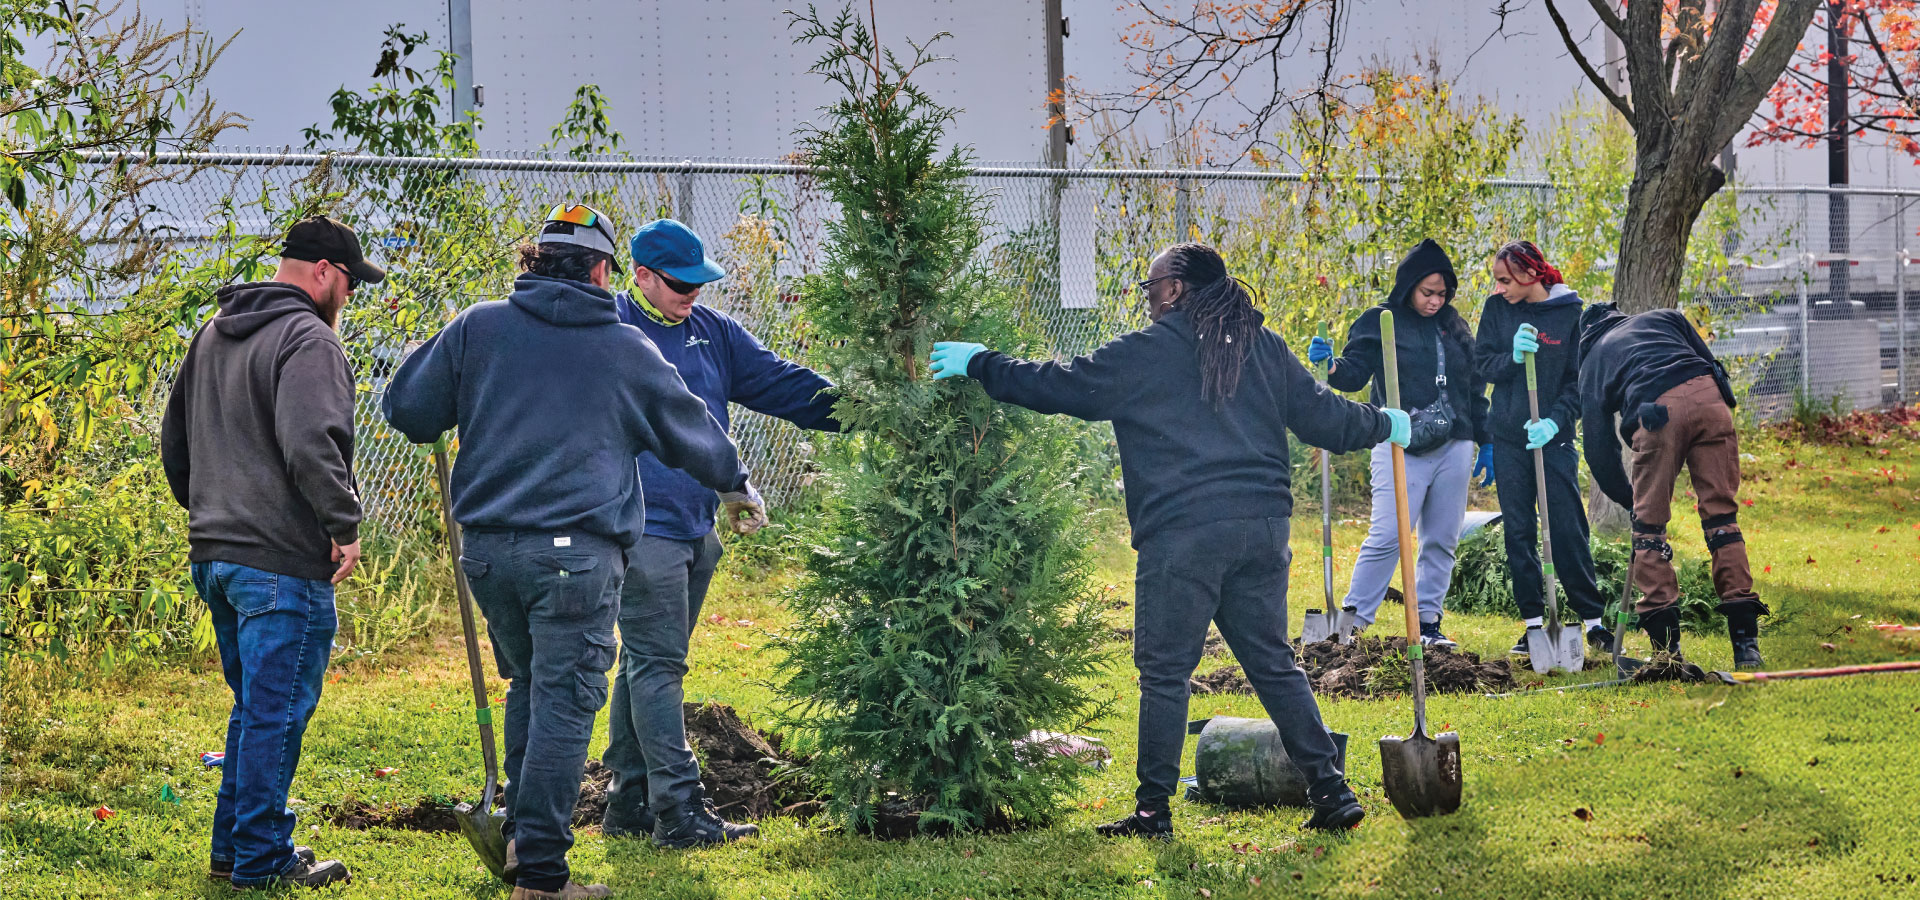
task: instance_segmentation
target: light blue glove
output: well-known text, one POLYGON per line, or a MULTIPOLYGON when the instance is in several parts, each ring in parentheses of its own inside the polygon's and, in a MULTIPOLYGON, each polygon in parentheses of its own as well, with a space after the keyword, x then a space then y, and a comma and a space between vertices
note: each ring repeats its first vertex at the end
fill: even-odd
POLYGON ((1512 347, 1512 359, 1517 364, 1523 364, 1526 353, 1538 351, 1540 345, 1536 328, 1530 324, 1521 324, 1514 337, 1512 347))
POLYGON ((1484 473, 1484 479, 1480 481, 1480 486, 1485 487, 1493 484, 1495 479, 1493 456, 1493 449, 1491 444, 1482 444, 1479 449, 1475 467, 1470 476, 1470 480, 1479 477, 1484 473))
POLYGON ((1409 414, 1402 410, 1390 408, 1382 408, 1382 412, 1388 416, 1391 424, 1390 433, 1387 440, 1392 443, 1404 448, 1410 443, 1411 435, 1411 423, 1409 414))
POLYGON ((1557 436, 1559 429, 1557 422, 1551 418, 1527 423, 1526 430, 1528 438, 1526 449, 1531 450, 1543 448, 1557 436))
POLYGON ((935 342, 934 348, 930 356, 931 370, 934 380, 966 375, 969 363, 973 356, 987 349, 984 345, 975 342, 935 342))
POLYGON ((1309 341, 1308 354, 1309 363, 1317 364, 1329 360, 1333 355, 1333 345, 1325 338, 1315 336, 1309 341))

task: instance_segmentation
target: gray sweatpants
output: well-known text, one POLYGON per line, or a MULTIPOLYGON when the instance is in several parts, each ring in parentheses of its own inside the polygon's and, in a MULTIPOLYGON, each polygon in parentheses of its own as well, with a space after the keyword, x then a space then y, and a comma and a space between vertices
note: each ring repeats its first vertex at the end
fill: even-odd
MULTIPOLYGON (((1409 513, 1419 546, 1416 592, 1422 622, 1439 621, 1454 567, 1455 551, 1468 502, 1469 478, 1474 461, 1473 442, 1457 439, 1425 455, 1405 457, 1409 513)), ((1371 457, 1372 515, 1369 531, 1356 560, 1344 606, 1355 607, 1358 628, 1372 624, 1398 564, 1399 538, 1389 444, 1375 446, 1371 457)))

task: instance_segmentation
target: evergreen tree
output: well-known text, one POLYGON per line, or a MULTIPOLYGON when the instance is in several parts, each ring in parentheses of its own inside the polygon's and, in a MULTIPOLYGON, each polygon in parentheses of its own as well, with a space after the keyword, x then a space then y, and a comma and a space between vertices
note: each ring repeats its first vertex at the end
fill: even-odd
POLYGON ((818 335, 816 354, 843 394, 835 412, 852 432, 834 469, 831 513, 806 554, 806 577, 789 599, 799 622, 777 642, 788 723, 811 731, 820 741, 812 775, 831 792, 833 811, 854 828, 871 826, 876 803, 894 791, 922 810, 921 830, 969 829, 1047 822, 1076 782, 1080 766, 1018 741, 1034 730, 1077 731, 1105 711, 1085 683, 1101 666, 1101 627, 1088 585, 1086 540, 1078 528, 1076 439, 1070 425, 992 402, 970 379, 930 380, 923 362, 935 339, 962 338, 1021 353, 1036 345, 1017 330, 1013 297, 988 282, 976 260, 983 238, 983 198, 965 182, 970 158, 964 150, 941 148, 954 111, 932 102, 911 80, 932 44, 913 44, 909 63, 881 50, 870 26, 845 10, 829 21, 811 9, 792 18, 804 40, 829 46, 813 70, 845 89, 846 96, 826 109, 825 124, 803 132, 803 145, 843 215, 830 224, 824 273, 807 277, 798 290, 818 335))

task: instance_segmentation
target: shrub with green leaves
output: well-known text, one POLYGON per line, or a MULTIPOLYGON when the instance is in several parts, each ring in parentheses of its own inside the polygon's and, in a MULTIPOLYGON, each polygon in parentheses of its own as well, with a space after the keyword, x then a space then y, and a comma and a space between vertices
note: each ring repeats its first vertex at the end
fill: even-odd
MULTIPOLYGON (((1513 586, 1505 552, 1503 526, 1496 521, 1461 540, 1457 548, 1454 575, 1443 605, 1448 611, 1519 617, 1519 610, 1513 598, 1513 586)), ((1696 631, 1716 631, 1724 629, 1724 618, 1716 609, 1718 602, 1708 561, 1676 556, 1683 627, 1696 631)), ((1599 590, 1606 603, 1609 623, 1618 606, 1631 543, 1627 538, 1611 538, 1595 535, 1591 544, 1599 590)), ((1562 590, 1560 594, 1563 616, 1574 616, 1562 590)))
POLYGON ((1082 770, 1078 764, 1020 742, 1034 730, 1079 731, 1105 711, 1085 685, 1101 665, 1101 626, 1089 587, 1086 539, 1078 529, 1075 432, 1068 424, 995 403, 969 379, 931 380, 923 362, 935 339, 973 339, 1014 353, 1041 352, 1042 342, 1018 332, 1012 296, 984 277, 977 263, 984 200, 965 183, 969 156, 942 146, 953 111, 933 103, 910 79, 930 58, 921 44, 905 62, 877 47, 869 28, 846 11, 828 21, 813 11, 793 17, 805 40, 831 47, 813 68, 847 92, 802 140, 843 217, 831 224, 823 272, 803 279, 798 290, 817 331, 817 358, 842 391, 835 414, 853 433, 830 467, 829 506, 805 553, 805 581, 788 597, 798 623, 775 642, 787 724, 811 731, 820 748, 811 773, 831 794, 831 811, 855 829, 872 825, 875 808, 891 791, 922 811, 920 829, 939 832, 1051 821, 1082 770))

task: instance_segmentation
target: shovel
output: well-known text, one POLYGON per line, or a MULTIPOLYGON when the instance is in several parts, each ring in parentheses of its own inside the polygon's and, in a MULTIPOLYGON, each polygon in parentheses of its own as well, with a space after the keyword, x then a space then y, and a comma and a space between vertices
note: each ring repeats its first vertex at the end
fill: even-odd
MULTIPOLYGON (((1379 741, 1382 760, 1382 776, 1386 794, 1398 812, 1406 819, 1454 813, 1461 806, 1462 777, 1458 734, 1450 731, 1431 738, 1426 733, 1426 680, 1415 581, 1416 552, 1411 526, 1405 474, 1404 449, 1396 444, 1390 447, 1394 484, 1407 638, 1407 654, 1410 662, 1414 705, 1414 730, 1404 738, 1388 735, 1379 741)), ((1388 406, 1400 409, 1396 343, 1392 312, 1382 311, 1380 322, 1388 406)))
MULTIPOLYGON (((1330 453, 1321 449, 1319 456, 1322 503, 1322 537, 1323 581, 1326 613, 1318 609, 1310 609, 1306 613, 1302 629, 1302 644, 1308 644, 1334 638, 1344 645, 1352 643, 1357 611, 1354 607, 1337 608, 1334 590, 1334 569, 1332 544, 1330 453)), ((1323 362, 1319 366, 1322 383, 1328 379, 1329 362, 1323 362)), ((1319 329, 1319 336, 1324 339, 1328 337, 1328 327, 1323 323, 1319 329)))
POLYGON ((491 712, 479 651, 470 587, 459 560, 463 552, 460 529, 451 512, 450 477, 445 436, 434 445, 433 456, 448 540, 475 703, 485 775, 485 782, 480 804, 462 803, 454 807, 453 813, 461 832, 493 875, 504 879, 508 843, 503 833, 505 812, 493 810, 498 787, 498 766, 491 712))
POLYGON ((1633 619, 1633 615, 1629 608, 1632 590, 1632 561, 1629 555, 1627 571, 1623 575, 1624 583, 1620 607, 1615 619, 1616 628, 1612 650, 1612 655, 1616 670, 1616 677, 1612 679, 1571 685, 1544 687, 1498 694, 1485 694, 1489 699, 1498 699, 1536 693, 1559 692, 1626 685, 1632 683, 1632 677, 1635 672, 1647 665, 1647 660, 1625 656, 1623 648, 1624 636, 1633 619))
MULTIPOLYGON (((1558 669, 1567 672, 1584 671, 1585 660, 1583 635, 1578 627, 1564 627, 1560 619, 1555 570, 1549 524, 1548 493, 1544 461, 1544 447, 1533 450, 1541 546, 1546 622, 1544 627, 1530 627, 1526 633, 1530 668, 1536 673, 1544 674, 1558 669)), ((1525 363, 1531 420, 1537 422, 1540 418, 1534 352, 1525 354, 1525 363)))

